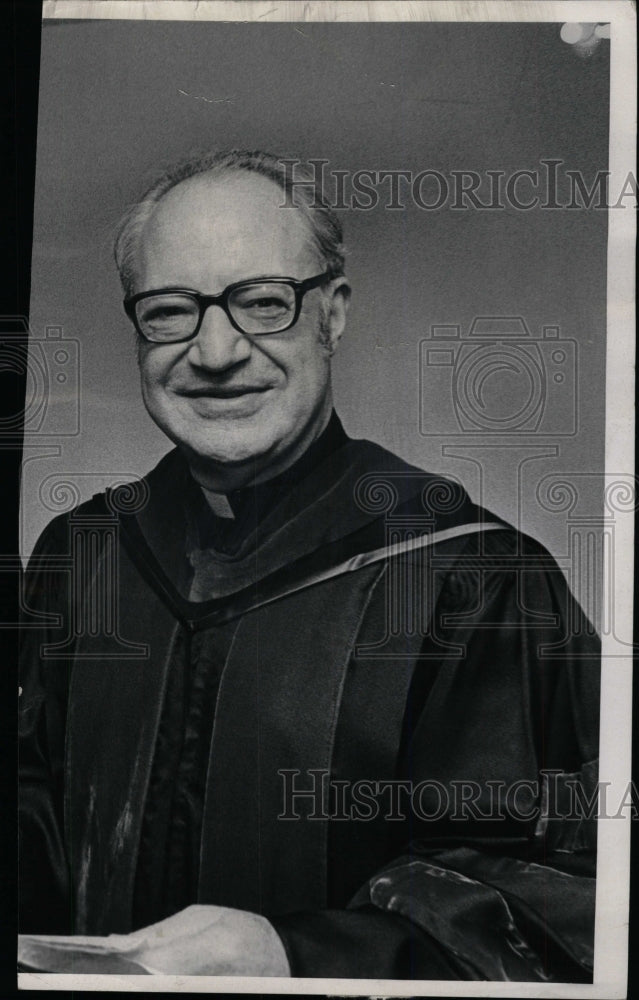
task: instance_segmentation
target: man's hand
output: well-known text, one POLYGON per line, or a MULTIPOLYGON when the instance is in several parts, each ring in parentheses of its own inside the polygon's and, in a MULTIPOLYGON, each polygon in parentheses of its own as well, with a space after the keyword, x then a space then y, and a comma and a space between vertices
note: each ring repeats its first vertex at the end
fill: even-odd
POLYGON ((135 944, 131 950, 127 949, 127 957, 142 964, 152 973, 190 975, 290 976, 290 968, 281 940, 268 920, 254 913, 212 905, 191 905, 177 914, 118 939, 135 944))

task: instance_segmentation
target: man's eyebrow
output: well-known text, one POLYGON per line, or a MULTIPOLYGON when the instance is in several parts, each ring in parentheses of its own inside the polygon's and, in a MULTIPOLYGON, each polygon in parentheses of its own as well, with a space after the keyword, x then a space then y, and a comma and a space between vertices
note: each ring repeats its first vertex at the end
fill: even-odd
POLYGON ((227 288, 238 285, 268 281, 303 281, 290 274, 278 273, 268 273, 240 279, 228 283, 218 292, 205 293, 189 285, 179 283, 155 286, 142 290, 136 294, 140 295, 145 294, 175 291, 194 292, 201 294, 221 294, 227 288))

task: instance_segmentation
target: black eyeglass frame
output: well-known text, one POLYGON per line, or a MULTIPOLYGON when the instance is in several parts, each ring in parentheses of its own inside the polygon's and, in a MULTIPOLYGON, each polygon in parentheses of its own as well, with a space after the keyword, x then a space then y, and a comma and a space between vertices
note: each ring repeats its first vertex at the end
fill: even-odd
POLYGON ((306 292, 339 276, 334 270, 330 269, 321 274, 302 280, 285 277, 270 276, 261 278, 253 278, 230 284, 220 293, 216 295, 205 294, 191 289, 176 286, 150 290, 125 298, 123 304, 125 312, 142 338, 150 343, 165 344, 182 343, 194 339, 199 333, 206 310, 212 305, 218 305, 223 309, 232 326, 243 335, 251 337, 261 337, 282 333, 292 328, 298 320, 301 311, 303 298, 306 292), (239 288, 255 285, 273 284, 286 284, 292 287, 295 294, 295 307, 292 319, 287 325, 274 331, 250 332, 243 329, 235 319, 229 310, 228 301, 233 292, 239 288), (192 333, 178 338, 154 340, 141 330, 135 308, 141 300, 164 294, 178 294, 187 295, 198 304, 199 314, 196 326, 192 333))

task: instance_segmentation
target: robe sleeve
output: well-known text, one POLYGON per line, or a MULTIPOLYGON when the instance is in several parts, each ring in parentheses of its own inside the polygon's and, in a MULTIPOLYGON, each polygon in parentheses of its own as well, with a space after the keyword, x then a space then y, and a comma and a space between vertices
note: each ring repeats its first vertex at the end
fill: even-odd
POLYGON ((43 533, 33 553, 24 581, 21 605, 19 731, 19 928, 22 933, 70 933, 72 929, 68 863, 63 842, 63 775, 66 708, 70 670, 70 662, 47 654, 46 647, 65 638, 69 615, 62 610, 68 601, 69 573, 60 567, 60 556, 65 557, 68 541, 66 521, 58 517, 43 533))
MULTIPOLYGON (((278 916, 272 921, 285 944, 294 976, 592 982, 595 902, 596 815, 600 651, 597 635, 572 597, 560 569, 538 544, 526 539, 524 557, 511 569, 480 572, 462 567, 451 574, 442 591, 424 651, 432 658, 442 648, 434 682, 429 679, 424 703, 418 703, 420 664, 407 710, 404 752, 398 775, 421 793, 399 835, 393 838, 397 853, 359 889, 346 909, 278 916)), ((502 557, 513 542, 495 532, 491 553, 502 557)))

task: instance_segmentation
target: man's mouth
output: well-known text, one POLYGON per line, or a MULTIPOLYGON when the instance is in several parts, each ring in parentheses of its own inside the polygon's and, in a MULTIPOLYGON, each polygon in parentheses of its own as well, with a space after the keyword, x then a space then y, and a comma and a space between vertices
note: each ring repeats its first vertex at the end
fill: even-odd
POLYGON ((230 386, 205 386, 179 390, 179 394, 191 398, 231 399, 253 394, 261 393, 268 390, 271 386, 236 385, 230 386))

